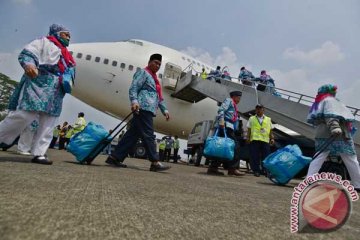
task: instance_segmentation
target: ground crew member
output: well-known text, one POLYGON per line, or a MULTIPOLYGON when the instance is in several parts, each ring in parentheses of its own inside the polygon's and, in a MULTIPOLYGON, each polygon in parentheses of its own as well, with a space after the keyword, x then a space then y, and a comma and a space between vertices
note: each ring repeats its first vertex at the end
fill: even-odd
POLYGON ((166 145, 165 143, 165 139, 162 139, 159 144, 159 157, 160 161, 164 161, 164 157, 165 145, 166 145))
POLYGON ((201 75, 200 73, 201 78, 205 80, 207 77, 208 76, 205 70, 205 68, 202 68, 202 70, 201 75))
POLYGON ((81 113, 78 113, 78 118, 75 123, 73 128, 74 134, 81 131, 85 128, 86 124, 86 121, 84 117, 84 113, 83 112, 79 112, 81 113))
POLYGON ((255 108, 256 114, 255 116, 251 116, 247 124, 248 131, 247 136, 247 142, 250 143, 251 168, 257 178, 260 176, 260 173, 265 173, 260 168, 259 164, 270 154, 270 145, 274 144, 274 137, 272 131, 273 126, 271 122, 271 118, 264 115, 264 108, 261 104, 257 104, 255 108))
POLYGON ((69 124, 68 129, 65 135, 65 142, 66 146, 65 148, 67 147, 69 143, 71 138, 74 134, 74 132, 75 132, 73 127, 70 125, 69 124))
POLYGON ((177 163, 178 157, 178 151, 180 147, 180 143, 177 135, 176 134, 175 139, 173 144, 174 152, 174 163, 177 163))

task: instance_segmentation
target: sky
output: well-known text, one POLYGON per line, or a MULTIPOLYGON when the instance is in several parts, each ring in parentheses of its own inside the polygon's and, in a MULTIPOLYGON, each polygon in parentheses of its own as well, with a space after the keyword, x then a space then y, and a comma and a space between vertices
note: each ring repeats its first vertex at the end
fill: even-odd
MULTIPOLYGON (((264 68, 273 78, 277 87, 313 96, 322 84, 330 83, 338 85, 338 96, 345 104, 359 108, 360 71, 357 69, 360 61, 360 1, 354 0, 303 0, 299 1, 289 0, 224 0, 220 1, 208 0, 184 0, 180 1, 158 0, 149 1, 143 0, 105 0, 101 1, 89 0, 64 0, 60 1, 46 0, 0 0, 0 71, 15 80, 20 80, 22 70, 17 61, 17 56, 25 44, 36 38, 47 34, 49 26, 53 23, 63 24, 70 29, 73 43, 114 41, 135 38, 149 41, 182 51, 205 62, 214 66, 219 65, 229 67, 231 76, 236 77, 241 66, 245 66, 257 76, 264 68)), ((78 111, 85 111, 87 118, 99 122, 109 128, 116 122, 113 118, 104 115, 70 96, 66 96, 60 121, 75 121, 78 111)))

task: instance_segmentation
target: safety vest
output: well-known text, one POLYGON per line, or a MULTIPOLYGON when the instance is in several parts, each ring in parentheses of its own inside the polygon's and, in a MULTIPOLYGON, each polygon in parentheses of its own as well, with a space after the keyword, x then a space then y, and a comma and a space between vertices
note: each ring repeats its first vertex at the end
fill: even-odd
POLYGON ((86 124, 86 122, 84 118, 83 117, 79 117, 74 125, 74 133, 76 133, 81 131, 85 128, 86 124))
POLYGON ((207 77, 207 73, 206 72, 202 72, 201 74, 201 78, 204 79, 208 78, 207 77))
POLYGON ((264 116, 264 118, 261 125, 256 115, 251 117, 250 117, 249 121, 250 121, 251 132, 250 141, 256 140, 257 141, 261 141, 269 143, 270 138, 271 126, 271 118, 264 116))
POLYGON ((67 134, 66 132, 65 138, 71 138, 74 133, 74 129, 72 128, 70 129, 68 129, 67 134))
POLYGON ((172 148, 176 149, 179 149, 180 147, 179 139, 175 139, 177 140, 174 140, 174 147, 172 148))
POLYGON ((159 145, 159 150, 165 150, 165 141, 161 141, 159 145))
POLYGON ((53 130, 53 137, 56 137, 56 139, 59 135, 60 131, 57 127, 53 130))

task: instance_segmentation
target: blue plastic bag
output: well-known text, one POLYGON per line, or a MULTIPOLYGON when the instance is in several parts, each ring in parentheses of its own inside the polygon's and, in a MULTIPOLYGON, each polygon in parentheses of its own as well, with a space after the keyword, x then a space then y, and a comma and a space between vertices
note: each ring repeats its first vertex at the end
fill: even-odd
POLYGON ((73 88, 75 76, 75 72, 74 68, 67 68, 64 73, 61 77, 62 77, 62 88, 66 94, 67 92, 69 95, 72 91, 72 87, 73 88))
POLYGON ((235 143, 232 139, 227 137, 225 128, 223 129, 225 137, 221 137, 217 136, 218 134, 218 129, 216 129, 215 134, 212 136, 207 138, 206 140, 204 152, 204 156, 209 157, 213 157, 231 161, 234 157, 234 151, 235 143))
POLYGON ((312 158, 303 156, 301 150, 298 145, 287 145, 286 147, 279 149, 275 152, 269 155, 263 162, 264 167, 268 170, 269 179, 275 183, 279 185, 283 185, 287 183, 298 173, 311 162, 312 158))
POLYGON ((93 122, 89 122, 86 127, 82 131, 77 133, 70 139, 70 143, 67 147, 67 151, 73 154, 79 162, 83 162, 85 159, 92 151, 108 134, 108 132, 102 125, 96 124, 93 122))

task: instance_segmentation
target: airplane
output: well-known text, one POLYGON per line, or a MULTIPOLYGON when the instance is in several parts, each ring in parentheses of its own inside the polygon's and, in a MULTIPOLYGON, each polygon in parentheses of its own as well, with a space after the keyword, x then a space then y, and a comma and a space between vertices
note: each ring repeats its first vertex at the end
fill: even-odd
POLYGON ((213 119, 217 113, 217 102, 211 99, 207 98, 195 104, 178 99, 171 96, 175 89, 176 83, 183 71, 192 69, 194 71, 200 73, 204 67, 208 74, 214 68, 187 55, 179 51, 147 41, 134 39, 117 42, 89 43, 76 43, 70 45, 69 50, 77 63, 76 77, 72 95, 91 106, 103 112, 121 119, 130 113, 130 105, 128 91, 133 78, 134 73, 140 68, 147 66, 148 60, 151 54, 159 52, 162 56, 162 65, 157 74, 161 83, 163 92, 163 96, 171 117, 170 121, 166 121, 159 110, 157 116, 154 120, 154 127, 156 132, 166 135, 177 135, 181 138, 186 138, 194 126, 194 124, 203 120, 213 119))

